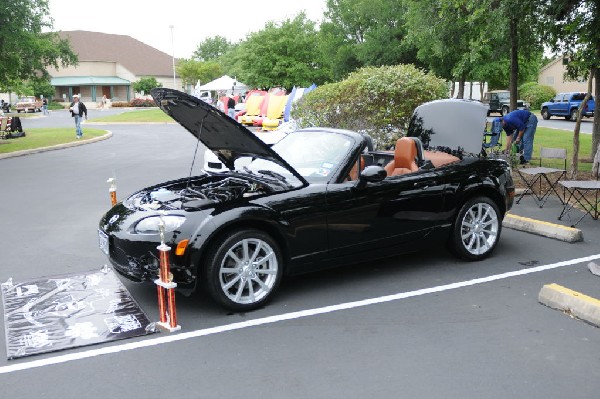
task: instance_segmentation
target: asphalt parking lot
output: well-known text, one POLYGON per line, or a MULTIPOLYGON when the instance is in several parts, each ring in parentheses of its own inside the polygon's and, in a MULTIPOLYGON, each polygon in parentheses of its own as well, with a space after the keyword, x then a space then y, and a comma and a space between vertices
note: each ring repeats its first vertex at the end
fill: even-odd
MULTIPOLYGON (((585 241, 571 244, 504 228, 494 256, 480 263, 460 262, 442 248, 284 280, 276 299, 265 308, 246 314, 230 314, 198 295, 190 297, 177 296, 178 318, 183 330, 10 361, 0 354, 1 397, 95 398, 179 396, 183 397, 226 398, 237 396, 276 398, 438 398, 551 398, 562 397, 597 398, 600 391, 600 329, 539 304, 536 297, 544 284, 557 283, 599 299, 600 278, 589 273, 587 265, 593 258, 600 262, 600 222, 586 218, 577 226, 583 230, 585 241)), ((119 199, 142 187, 189 174, 196 143, 193 137, 176 124, 151 125, 94 125, 114 132, 110 139, 77 147, 0 160, 1 199, 0 216, 2 265, 0 280, 22 280, 98 269, 108 262, 97 246, 97 220, 110 207, 107 179, 116 175, 119 199)), ((527 197, 512 213, 554 222, 561 211, 557 200, 538 210, 527 197)), ((149 317, 157 319, 155 287, 124 283, 149 317)), ((47 118, 23 120, 23 127, 73 125, 67 113, 56 112, 47 118)), ((201 168, 203 151, 199 150, 193 173, 201 168)))

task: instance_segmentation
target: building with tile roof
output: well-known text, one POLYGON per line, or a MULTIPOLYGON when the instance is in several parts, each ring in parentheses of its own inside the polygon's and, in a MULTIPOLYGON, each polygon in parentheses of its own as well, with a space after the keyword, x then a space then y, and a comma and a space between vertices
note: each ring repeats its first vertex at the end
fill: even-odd
MULTIPOLYGON (((132 87, 132 83, 143 77, 154 77, 164 87, 174 88, 173 61, 172 56, 139 41, 129 36, 77 30, 58 32, 61 37, 69 39, 73 51, 78 55, 79 61, 78 65, 57 69, 50 69, 51 83, 55 88, 55 98, 62 98, 70 102, 74 94, 80 94, 84 103, 99 103, 104 96, 113 101, 130 101, 134 95, 132 87)), ((181 80, 175 76, 175 86, 181 90, 181 80)))

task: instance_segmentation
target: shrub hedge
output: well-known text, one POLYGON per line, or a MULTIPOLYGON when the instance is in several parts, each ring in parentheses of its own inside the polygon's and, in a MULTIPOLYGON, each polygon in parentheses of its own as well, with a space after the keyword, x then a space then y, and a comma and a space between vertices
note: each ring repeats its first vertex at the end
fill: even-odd
POLYGON ((411 65, 398 65, 396 66, 372 67, 363 68, 352 73, 345 80, 321 86, 302 97, 294 108, 292 115, 299 127, 318 126, 353 130, 370 135, 378 148, 393 146, 399 137, 404 135, 414 109, 422 103, 448 97, 448 85, 446 81, 432 74, 421 70, 411 65))
POLYGON ((541 85, 535 82, 529 82, 525 83, 519 87, 519 98, 520 98, 528 102, 530 105, 531 110, 540 110, 542 103, 548 101, 556 95, 556 91, 551 86, 541 85))
POLYGON ((115 108, 124 107, 157 107, 157 105, 154 101, 153 99, 145 99, 137 98, 129 102, 125 101, 119 101, 113 102, 111 103, 111 107, 117 107, 115 108))

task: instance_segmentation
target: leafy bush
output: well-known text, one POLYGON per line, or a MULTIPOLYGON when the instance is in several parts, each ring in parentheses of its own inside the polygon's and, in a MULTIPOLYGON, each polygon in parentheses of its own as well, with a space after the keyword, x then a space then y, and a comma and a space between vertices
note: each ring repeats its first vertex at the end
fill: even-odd
POLYGON ((544 85, 540 85, 535 82, 528 82, 520 86, 519 91, 519 98, 523 99, 529 103, 532 110, 539 110, 542 103, 548 101, 556 95, 556 91, 552 87, 544 85))
POLYGON ((115 108, 126 107, 157 107, 157 105, 152 98, 146 99, 141 98, 137 98, 129 102, 123 101, 116 101, 111 103, 111 107, 115 108))
POLYGON ((68 105, 64 105, 62 104, 58 101, 55 100, 53 101, 48 102, 48 109, 51 110, 56 110, 67 109, 68 107, 68 105))
POLYGON ((397 139, 403 136, 415 108, 425 102, 448 97, 448 85, 443 79, 418 69, 412 65, 396 65, 398 66, 370 67, 362 68, 352 73, 344 81, 321 86, 304 96, 294 108, 293 116, 297 121, 299 127, 318 126, 353 130, 370 135, 378 147, 386 147, 394 144, 397 139))
POLYGON ((157 107, 157 105, 154 101, 153 99, 149 98, 150 99, 136 98, 129 103, 129 106, 134 107, 157 107))
POLYGON ((137 82, 133 82, 132 86, 135 92, 149 94, 151 90, 155 88, 162 87, 162 84, 157 81, 155 77, 142 77, 137 82))

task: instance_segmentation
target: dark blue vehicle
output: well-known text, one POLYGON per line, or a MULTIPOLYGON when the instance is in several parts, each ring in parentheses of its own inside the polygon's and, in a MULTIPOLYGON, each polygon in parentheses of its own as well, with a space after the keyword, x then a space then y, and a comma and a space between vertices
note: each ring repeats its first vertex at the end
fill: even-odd
MULTIPOLYGON (((541 114, 543 119, 547 120, 554 116, 562 116, 567 120, 576 121, 577 116, 577 112, 580 107, 582 102, 585 97, 586 93, 580 92, 567 92, 557 94, 554 98, 547 102, 544 102, 541 106, 541 114)), ((590 117, 594 116, 595 103, 593 95, 588 101, 584 110, 583 111, 583 116, 590 117)))

